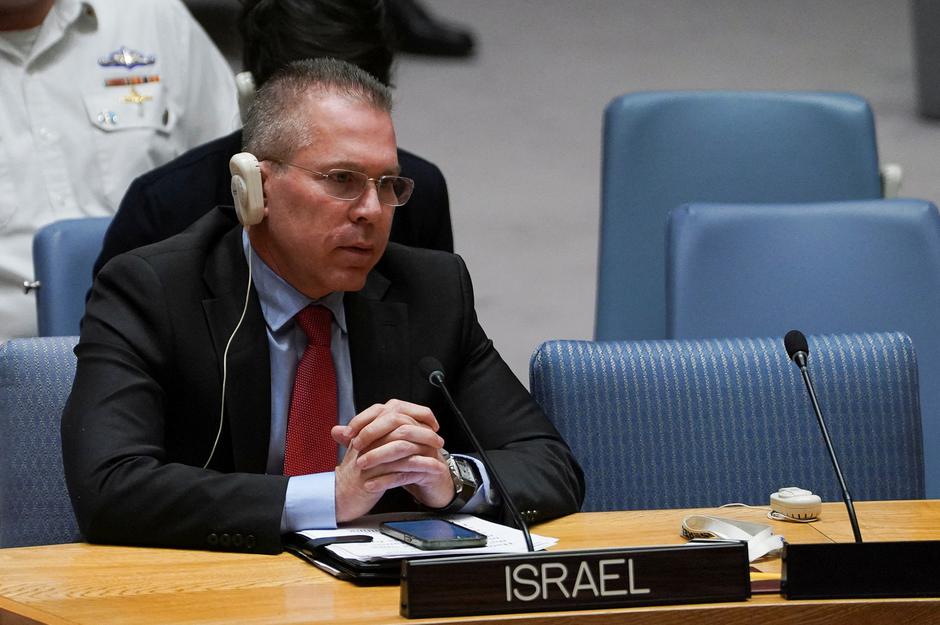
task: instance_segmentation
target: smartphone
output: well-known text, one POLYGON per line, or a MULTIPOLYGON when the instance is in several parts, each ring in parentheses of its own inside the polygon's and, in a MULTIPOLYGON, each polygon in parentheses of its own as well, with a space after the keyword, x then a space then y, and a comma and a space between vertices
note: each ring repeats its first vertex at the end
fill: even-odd
POLYGON ((485 546, 487 542, 487 537, 477 532, 443 519, 426 519, 394 521, 382 522, 379 530, 384 534, 423 550, 434 550, 458 548, 479 547, 485 546))

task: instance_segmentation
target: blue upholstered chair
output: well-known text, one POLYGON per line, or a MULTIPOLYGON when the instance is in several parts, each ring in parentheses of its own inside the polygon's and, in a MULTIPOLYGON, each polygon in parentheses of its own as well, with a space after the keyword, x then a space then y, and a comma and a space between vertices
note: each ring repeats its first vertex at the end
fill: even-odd
POLYGON ((60 440, 60 426, 61 414, 74 378, 76 359, 72 351, 78 337, 49 337, 11 340, 0 346, 0 547, 8 547, 63 543, 81 540, 64 479, 60 440))
POLYGON ((64 220, 51 223, 37 231, 33 241, 33 257, 35 276, 38 283, 36 294, 37 302, 38 330, 40 336, 66 336, 79 334, 80 320, 84 313, 86 295, 92 283, 92 272, 95 260, 100 252, 104 235, 111 221, 111 217, 96 217, 64 220))
POLYGON ((880 198, 882 193, 872 111, 864 100, 851 94, 797 92, 632 92, 611 101, 604 114, 601 221, 595 335, 597 340, 666 338, 663 245, 667 212, 680 205, 691 202, 809 202, 880 198))
MULTIPOLYGON (((733 502, 768 505, 770 494, 781 487, 795 485, 812 490, 828 501, 840 501, 841 493, 797 366, 788 360, 782 338, 619 342, 549 341, 540 346, 531 359, 530 386, 535 397, 570 446, 585 472, 587 488, 584 511, 710 506, 733 502)), ((915 355, 910 338, 896 332, 852 335, 809 336, 809 365, 827 425, 854 500, 924 498, 922 443, 915 355)))
POLYGON ((887 330, 904 332, 912 338, 919 359, 921 412, 923 419, 927 496, 940 498, 940 215, 933 203, 917 200, 874 200, 868 201, 791 205, 687 205, 672 212, 668 228, 667 313, 668 337, 673 338, 780 335, 793 328, 809 333, 865 332, 887 330))

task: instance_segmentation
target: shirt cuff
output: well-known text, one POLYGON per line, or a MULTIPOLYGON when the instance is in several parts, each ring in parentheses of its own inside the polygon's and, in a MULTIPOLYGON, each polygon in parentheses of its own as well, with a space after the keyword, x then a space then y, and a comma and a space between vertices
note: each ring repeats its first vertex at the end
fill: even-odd
POLYGON ((288 533, 308 529, 329 529, 336 528, 335 501, 335 472, 325 472, 321 473, 289 477, 284 508, 281 521, 281 533, 288 533))
POLYGON ((473 462, 481 479, 481 483, 475 493, 459 512, 463 513, 478 514, 482 514, 499 505, 500 498, 497 492, 491 488, 489 477, 481 460, 474 457, 461 454, 451 454, 456 458, 463 458, 473 462))

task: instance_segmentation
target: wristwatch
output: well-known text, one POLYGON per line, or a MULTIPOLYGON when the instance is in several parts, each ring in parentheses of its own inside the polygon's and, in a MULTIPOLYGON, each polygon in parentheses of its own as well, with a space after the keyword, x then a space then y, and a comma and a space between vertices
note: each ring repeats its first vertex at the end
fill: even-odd
POLYGON ((461 510, 474 495, 479 488, 480 482, 476 467, 473 462, 465 458, 451 456, 447 451, 442 449, 441 451, 443 458, 449 469, 455 486, 455 495, 451 502, 440 511, 447 512, 453 512, 461 510))

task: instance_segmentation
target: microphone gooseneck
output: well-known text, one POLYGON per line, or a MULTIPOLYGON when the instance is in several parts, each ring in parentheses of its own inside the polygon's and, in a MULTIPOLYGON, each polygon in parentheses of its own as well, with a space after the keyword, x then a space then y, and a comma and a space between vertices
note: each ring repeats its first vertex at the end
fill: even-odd
POLYGON ((862 539, 853 503, 847 487, 826 427, 825 423, 807 367, 807 361, 809 348, 807 340, 803 333, 797 330, 790 330, 784 338, 785 347, 789 357, 797 364, 808 392, 820 428, 831 460, 843 494, 843 500, 846 506, 856 543, 861 543, 862 539))
POLYGON ((514 521, 522 532, 528 551, 533 552, 534 548, 528 527, 497 472, 491 463, 482 445, 476 437, 465 418, 453 399, 445 383, 443 365, 434 357, 426 356, 419 361, 418 365, 422 375, 426 377, 431 385, 440 389, 451 410, 457 418, 465 434, 478 454, 491 480, 495 485, 514 521))

